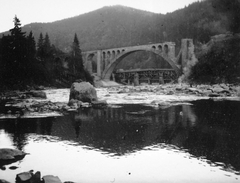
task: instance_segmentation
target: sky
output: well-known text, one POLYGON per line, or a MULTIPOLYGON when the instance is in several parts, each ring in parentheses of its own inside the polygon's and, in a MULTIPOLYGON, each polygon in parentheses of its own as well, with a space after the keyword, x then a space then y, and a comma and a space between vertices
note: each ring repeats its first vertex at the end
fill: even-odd
POLYGON ((199 0, 0 0, 0 32, 8 31, 9 29, 13 28, 13 19, 15 15, 20 19, 22 26, 30 23, 39 22, 51 22, 80 15, 101 8, 105 6, 122 5, 138 9, 152 12, 165 14, 187 6, 192 3, 199 0))

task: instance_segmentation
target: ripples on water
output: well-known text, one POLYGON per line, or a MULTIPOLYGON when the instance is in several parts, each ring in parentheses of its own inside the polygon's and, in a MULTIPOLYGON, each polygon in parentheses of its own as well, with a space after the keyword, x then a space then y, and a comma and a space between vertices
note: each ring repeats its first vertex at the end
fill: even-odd
POLYGON ((68 115, 60 117, 40 119, 26 119, 0 120, 0 147, 10 147, 17 148, 29 153, 22 161, 6 166, 6 171, 0 170, 0 178, 13 182, 17 173, 30 170, 41 171, 42 175, 50 174, 59 176, 62 181, 87 182, 182 182, 238 182, 240 177, 240 110, 240 102, 229 102, 198 101, 191 103, 194 105, 182 105, 163 108, 156 108, 140 105, 116 105, 103 109, 81 109, 68 115), (18 166, 17 170, 10 170, 9 166, 18 166))

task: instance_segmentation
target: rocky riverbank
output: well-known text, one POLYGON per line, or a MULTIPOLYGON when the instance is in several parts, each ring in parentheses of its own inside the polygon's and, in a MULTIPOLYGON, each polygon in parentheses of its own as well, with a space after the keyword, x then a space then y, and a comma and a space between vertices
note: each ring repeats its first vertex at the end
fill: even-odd
MULTIPOLYGON (((16 183, 62 183, 58 176, 48 175, 42 176, 41 178, 41 172, 39 171, 38 170, 35 174, 33 170, 31 170, 27 172, 23 172, 16 175, 16 183)), ((11 183, 5 180, 1 179, 0 179, 0 183, 11 183)), ((72 183, 74 182, 66 181, 68 182, 63 182, 66 183, 72 183)))
POLYGON ((225 84, 207 85, 199 85, 179 84, 166 84, 164 85, 152 85, 132 86, 126 86, 112 87, 108 90, 110 91, 112 90, 116 90, 120 93, 133 92, 151 92, 156 93, 160 95, 192 95, 210 97, 235 97, 239 96, 240 98, 240 86, 236 85, 225 84))
POLYGON ((51 89, 23 92, 17 91, 13 91, 1 94, 0 111, 0 118, 24 118, 33 117, 37 118, 41 117, 56 116, 62 115, 66 112, 76 110, 81 107, 102 107, 106 105, 117 104, 132 104, 134 103, 152 105, 156 106, 167 105, 171 106, 177 103, 187 102, 191 101, 204 99, 223 100, 235 100, 240 101, 240 86, 228 84, 204 85, 174 84, 166 84, 162 85, 152 85, 130 86, 119 86, 100 88, 96 88, 97 94, 98 101, 89 103, 87 102, 78 102, 73 104, 69 103, 69 99, 70 89, 51 89), (99 101, 106 101, 99 103, 99 101))

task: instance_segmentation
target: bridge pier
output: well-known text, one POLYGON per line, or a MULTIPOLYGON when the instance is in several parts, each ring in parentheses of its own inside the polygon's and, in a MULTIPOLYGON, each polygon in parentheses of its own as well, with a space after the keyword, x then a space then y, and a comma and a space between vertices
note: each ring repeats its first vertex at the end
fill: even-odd
POLYGON ((102 55, 101 50, 98 50, 97 53, 97 76, 101 77, 102 69, 101 71, 102 63, 101 65, 102 55))
POLYGON ((183 74, 186 67, 187 69, 188 62, 191 62, 194 56, 194 47, 193 40, 191 39, 182 39, 181 42, 181 70, 183 74))

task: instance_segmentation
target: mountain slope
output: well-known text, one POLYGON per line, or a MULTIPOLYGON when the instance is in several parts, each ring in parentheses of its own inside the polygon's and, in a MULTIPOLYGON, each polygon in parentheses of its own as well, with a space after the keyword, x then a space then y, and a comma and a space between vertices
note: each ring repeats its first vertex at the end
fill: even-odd
POLYGON ((31 29, 37 38, 41 32, 44 34, 47 32, 53 44, 63 50, 69 49, 75 33, 77 33, 80 41, 81 47, 84 50, 90 50, 125 46, 130 45, 143 44, 152 40, 148 36, 144 36, 146 28, 152 35, 154 30, 155 22, 160 15, 148 12, 122 6, 113 6, 111 7, 104 7, 95 11, 91 12, 71 18, 58 21, 51 23, 35 23, 24 26, 23 29, 24 31, 29 32, 31 29))
POLYGON ((209 0, 200 2, 196 2, 184 8, 165 15, 153 13, 122 6, 112 6, 106 7, 84 14, 74 17, 50 23, 34 23, 23 26, 23 30, 29 33, 31 29, 37 41, 41 32, 44 36, 47 32, 52 44, 64 51, 68 51, 72 43, 75 33, 77 33, 80 43, 81 48, 83 51, 88 50, 102 49, 134 45, 168 41, 176 42, 177 46, 179 46, 182 38, 193 38, 195 42, 205 42, 209 41, 211 36, 217 34, 227 32, 227 20, 226 16, 215 12, 209 0))

